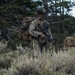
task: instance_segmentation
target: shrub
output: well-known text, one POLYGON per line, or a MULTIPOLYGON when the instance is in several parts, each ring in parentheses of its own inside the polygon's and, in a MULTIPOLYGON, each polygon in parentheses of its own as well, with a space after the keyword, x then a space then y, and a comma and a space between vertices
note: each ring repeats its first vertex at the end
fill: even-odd
POLYGON ((29 54, 22 55, 20 56, 16 59, 14 59, 12 65, 11 63, 11 67, 5 75, 66 75, 67 74, 68 75, 73 74, 71 75, 75 75, 75 56, 73 55, 72 57, 67 51, 65 52, 60 52, 57 54, 53 54, 53 56, 51 56, 49 52, 47 53, 43 53, 42 55, 40 54, 39 53, 37 57, 34 57, 34 59, 31 57, 29 57, 29 54))

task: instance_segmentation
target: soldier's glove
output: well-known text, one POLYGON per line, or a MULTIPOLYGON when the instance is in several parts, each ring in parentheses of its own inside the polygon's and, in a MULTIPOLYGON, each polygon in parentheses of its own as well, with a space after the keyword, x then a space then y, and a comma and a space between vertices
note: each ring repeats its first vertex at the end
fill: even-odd
POLYGON ((46 38, 44 34, 42 32, 39 37, 39 43, 41 44, 45 44, 46 42, 46 38))
POLYGON ((45 35, 42 33, 40 37, 43 39, 45 39, 45 35))
POLYGON ((45 35, 43 33, 39 33, 39 37, 41 38, 45 38, 45 35))

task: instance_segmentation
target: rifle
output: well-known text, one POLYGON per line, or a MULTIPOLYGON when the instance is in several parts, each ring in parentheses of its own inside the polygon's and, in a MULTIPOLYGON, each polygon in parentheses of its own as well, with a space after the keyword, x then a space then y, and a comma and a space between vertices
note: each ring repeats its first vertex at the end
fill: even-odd
POLYGON ((43 24, 39 24, 40 31, 42 31, 42 32, 45 36, 47 41, 49 41, 50 43, 51 39, 51 35, 50 35, 48 30, 49 26, 46 22, 43 26, 43 24))

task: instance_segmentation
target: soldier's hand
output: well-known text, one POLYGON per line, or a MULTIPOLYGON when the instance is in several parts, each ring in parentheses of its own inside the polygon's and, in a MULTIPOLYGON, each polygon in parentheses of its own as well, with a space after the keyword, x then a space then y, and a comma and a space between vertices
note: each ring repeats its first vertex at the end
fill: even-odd
POLYGON ((46 43, 46 38, 44 34, 42 32, 39 37, 39 43, 42 44, 46 43))
POLYGON ((43 34, 40 36, 45 37, 45 35, 43 34))
POLYGON ((41 34, 43 33, 39 33, 39 37, 41 34))
POLYGON ((40 36, 42 37, 40 38, 45 38, 45 36, 42 32, 40 36))

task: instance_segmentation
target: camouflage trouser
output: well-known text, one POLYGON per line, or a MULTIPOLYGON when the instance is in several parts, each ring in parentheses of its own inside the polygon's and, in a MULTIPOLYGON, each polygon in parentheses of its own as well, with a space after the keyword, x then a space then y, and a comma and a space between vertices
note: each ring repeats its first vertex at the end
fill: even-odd
POLYGON ((32 42, 32 48, 35 54, 36 52, 39 53, 40 52, 40 48, 39 43, 36 39, 33 39, 32 42))
POLYGON ((49 52, 52 46, 51 42, 50 44, 49 42, 49 47, 46 45, 40 45, 38 40, 34 39, 32 41, 33 52, 36 53, 42 53, 44 51, 48 51, 49 49, 49 52))

